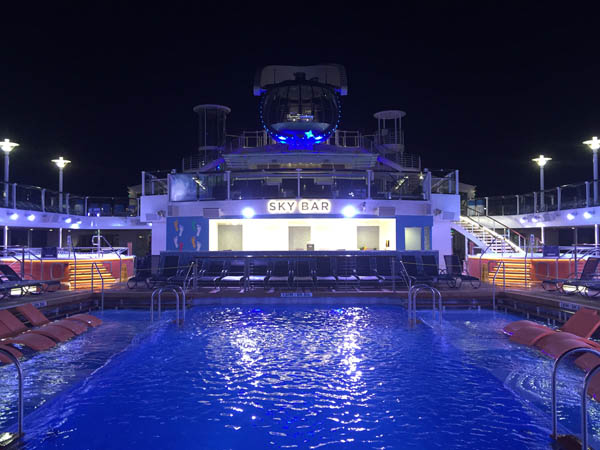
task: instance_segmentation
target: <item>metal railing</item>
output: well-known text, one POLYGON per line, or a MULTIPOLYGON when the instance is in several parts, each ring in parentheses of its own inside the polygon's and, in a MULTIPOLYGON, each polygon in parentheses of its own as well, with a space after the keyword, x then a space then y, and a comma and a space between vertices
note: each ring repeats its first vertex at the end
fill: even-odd
POLYGON ((0 348, 0 352, 9 358, 14 364, 17 370, 18 376, 18 392, 17 415, 17 438, 23 436, 24 406, 23 383, 23 373, 21 365, 19 361, 10 351, 0 348))
POLYGON ((408 306, 409 324, 413 325, 416 324, 417 296, 418 293, 423 290, 429 290, 432 294, 432 299, 433 303, 432 308, 433 319, 435 320, 436 309, 438 312, 438 320, 440 327, 442 324, 442 315, 443 311, 442 296, 439 290, 431 286, 423 284, 418 284, 410 288, 408 296, 408 306))
POLYGON ((502 238, 507 239, 510 243, 515 251, 523 251, 524 246, 527 244, 527 239, 525 236, 509 227, 505 224, 494 218, 467 205, 463 205, 463 214, 470 220, 471 220, 481 227, 486 229, 502 238), (494 230, 498 228, 504 230, 509 234, 503 237, 497 234, 494 230), (487 225, 484 225, 485 221, 489 221, 487 225))
MULTIPOLYGON (((588 353, 600 357, 600 351, 587 347, 579 347, 567 351, 559 356, 554 363, 552 373, 552 436, 555 441, 558 437, 558 432, 557 427, 558 423, 557 402, 556 390, 557 384, 557 370, 561 362, 567 357, 575 354, 588 353)), ((600 371, 600 366, 597 366, 585 375, 581 396, 581 429, 582 449, 588 450, 587 411, 587 392, 589 384, 594 375, 600 371)))
POLYGON ((176 303, 176 323, 179 327, 185 320, 186 310, 186 299, 185 290, 181 286, 171 285, 166 286, 160 287, 155 289, 152 294, 151 299, 150 311, 151 315, 151 321, 154 321, 154 299, 158 294, 158 318, 160 321, 161 313, 161 301, 162 293, 166 291, 171 292, 175 295, 176 303), (181 300, 182 302, 181 308, 183 320, 180 319, 180 297, 178 291, 182 294, 181 300))
POLYGON ((507 290, 506 289, 506 270, 505 263, 504 261, 500 261, 500 262, 497 266, 493 276, 492 287, 492 300, 493 310, 496 310, 496 279, 501 267, 502 267, 503 271, 503 291, 507 290))
POLYGON ((600 183, 600 180, 592 180, 578 183, 559 186, 541 191, 536 191, 523 194, 498 196, 491 196, 478 198, 468 201, 470 208, 492 216, 531 214, 596 206, 600 205, 600 199, 594 196, 594 185, 600 183))
POLYGON ((92 267, 91 274, 91 292, 93 295, 94 291, 94 268, 100 278, 101 282, 101 311, 105 310, 104 309, 104 279, 99 269, 98 265, 94 262, 91 266, 92 267))

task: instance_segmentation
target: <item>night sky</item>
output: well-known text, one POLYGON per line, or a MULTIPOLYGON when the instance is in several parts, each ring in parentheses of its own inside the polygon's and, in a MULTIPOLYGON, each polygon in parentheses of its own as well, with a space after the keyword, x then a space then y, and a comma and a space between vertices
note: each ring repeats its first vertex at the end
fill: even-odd
POLYGON ((305 65, 333 62, 345 65, 349 80, 349 95, 344 97, 341 129, 371 131, 377 126, 371 114, 383 109, 402 109, 408 113, 404 121, 406 152, 421 154, 425 168, 459 168, 462 181, 477 185, 480 195, 526 192, 538 188, 538 170, 531 158, 542 153, 553 158, 546 169, 546 187, 592 179, 592 155, 580 141, 600 134, 600 16, 597 11, 583 8, 584 2, 563 2, 562 9, 551 9, 546 2, 492 3, 487 6, 428 2, 418 9, 397 3, 393 10, 378 2, 366 10, 345 6, 330 10, 305 2, 279 4, 275 9, 256 2, 253 9, 239 10, 234 3, 222 2, 223 10, 208 10, 204 2, 195 2, 196 7, 169 2, 169 8, 150 8, 150 2, 128 7, 105 1, 79 10, 75 5, 56 1, 43 7, 40 1, 19 10, 4 6, 2 17, 0 89, 0 138, 7 137, 21 144, 11 156, 11 181, 56 188, 59 175, 50 160, 60 155, 74 161, 65 172, 65 191, 91 195, 126 195, 126 185, 139 183, 141 170, 181 168, 181 158, 197 151, 197 122, 191 107, 202 102, 229 105, 228 132, 259 129, 258 99, 252 96, 252 81, 257 68, 268 64, 305 65))

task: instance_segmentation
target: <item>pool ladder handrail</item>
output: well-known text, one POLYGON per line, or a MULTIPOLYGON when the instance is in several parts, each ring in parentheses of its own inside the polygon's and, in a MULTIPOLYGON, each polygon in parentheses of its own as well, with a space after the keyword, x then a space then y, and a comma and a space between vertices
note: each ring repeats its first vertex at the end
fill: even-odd
MULTIPOLYGON (((553 366, 552 377, 552 438, 556 440, 558 436, 557 431, 557 410, 556 387, 556 376, 558 367, 561 361, 571 355, 578 353, 590 353, 600 357, 600 351, 587 347, 578 347, 567 351, 559 356, 556 360, 553 366)), ((589 384, 594 375, 600 371, 600 364, 586 374, 583 383, 581 403, 581 424, 582 448, 587 450, 588 446, 587 421, 587 392, 589 384)))
POLYGON ((21 365, 17 357, 16 357, 11 353, 7 350, 0 348, 0 352, 10 358, 13 363, 17 369, 18 375, 18 404, 17 408, 18 424, 18 431, 17 438, 23 436, 24 404, 23 391, 23 373, 21 365))
POLYGON ((506 272, 505 263, 504 261, 500 261, 500 262, 497 266, 493 276, 492 289, 492 296, 493 310, 496 310, 496 299, 495 292, 496 282, 496 278, 498 274, 501 267, 503 268, 503 289, 505 292, 506 288, 506 272))
POLYGON ((442 296, 438 289, 428 285, 424 284, 418 284, 411 287, 409 291, 408 300, 408 306, 409 322, 412 324, 416 323, 416 300, 418 292, 422 290, 429 290, 432 294, 433 305, 432 309, 432 313, 435 319, 436 303, 437 299, 439 313, 438 316, 439 325, 441 326, 442 322, 442 313, 443 309, 442 296))
POLYGON ((94 292, 94 269, 96 270, 101 281, 101 311, 105 310, 104 309, 104 279, 102 275, 96 262, 92 262, 91 267, 92 267, 91 274, 91 289, 92 295, 94 292))
POLYGON ((175 285, 168 285, 162 287, 156 288, 153 292, 151 298, 151 304, 150 308, 151 316, 151 321, 155 320, 154 319, 154 300, 156 295, 158 295, 158 319, 160 319, 161 313, 161 299, 162 293, 166 291, 174 293, 176 300, 176 321, 179 326, 182 321, 180 318, 180 307, 179 303, 181 298, 182 303, 181 307, 182 311, 182 318, 185 322, 186 308, 186 299, 185 290, 181 286, 175 285), (182 296, 179 296, 178 289, 182 296))

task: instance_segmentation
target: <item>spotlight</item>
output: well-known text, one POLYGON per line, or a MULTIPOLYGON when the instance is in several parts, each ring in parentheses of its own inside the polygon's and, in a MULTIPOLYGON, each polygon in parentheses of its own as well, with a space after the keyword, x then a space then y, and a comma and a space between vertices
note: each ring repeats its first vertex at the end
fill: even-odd
POLYGON ((583 217, 586 219, 590 219, 592 217, 593 213, 588 211, 586 211, 583 213, 583 217))
POLYGON ((242 209, 241 213, 243 217, 249 219, 255 216, 255 211, 250 207, 246 207, 242 209))
POLYGON ((27 216, 27 220, 29 221, 33 221, 35 220, 35 216, 34 214, 30 214, 27 216))
POLYGON ((537 217, 533 216, 535 217, 532 217, 531 221, 534 223, 537 223, 538 221, 537 217))
POLYGON ((20 216, 16 213, 13 213, 9 216, 11 220, 17 220, 19 217, 20 216))
POLYGON ((70 224, 72 222, 72 218, 69 217, 65 219, 64 220, 65 223, 70 224))
POLYGON ((341 212, 342 212, 343 216, 347 218, 351 218, 357 215, 358 213, 357 209, 353 206, 352 205, 348 205, 344 207, 341 212))
POLYGON ((521 217, 519 220, 521 224, 522 223, 523 224, 527 222, 527 219, 525 217, 521 217))
POLYGON ((569 221, 574 220, 575 216, 576 215, 572 213, 568 213, 566 216, 569 221))

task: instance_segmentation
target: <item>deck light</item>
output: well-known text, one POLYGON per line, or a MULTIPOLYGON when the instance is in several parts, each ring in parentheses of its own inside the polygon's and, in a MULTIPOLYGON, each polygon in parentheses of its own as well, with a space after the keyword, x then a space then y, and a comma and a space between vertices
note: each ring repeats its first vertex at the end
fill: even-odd
POLYGON ((63 205, 63 169, 72 161, 66 160, 61 156, 57 159, 53 159, 52 162, 56 164, 59 169, 59 211, 62 211, 63 205))
POLYGON ((521 224, 522 223, 523 224, 527 222, 527 219, 525 217, 521 217, 519 220, 521 224))
POLYGON ((65 219, 64 220, 65 223, 70 224, 72 222, 72 218, 69 217, 65 219))
POLYGON ((540 156, 531 160, 536 162, 540 169, 540 206, 543 211, 544 209, 544 193, 543 195, 544 187, 544 167, 548 161, 552 160, 552 158, 543 156, 545 155, 540 154, 540 156))
POLYGON ((347 218, 351 218, 357 215, 358 213, 357 209, 353 206, 352 205, 348 205, 344 207, 341 212, 342 212, 343 216, 347 218))
POLYGON ((35 216, 34 214, 30 214, 27 216, 27 220, 29 221, 33 221, 35 220, 35 216))
POLYGON ((250 207, 246 207, 242 209, 241 213, 243 217, 249 219, 253 217, 254 217, 255 213, 254 209, 250 207))
POLYGON ((13 213, 10 215, 10 219, 13 220, 17 220, 19 216, 17 213, 13 213))
POLYGON ((8 193, 9 171, 9 153, 16 147, 20 145, 7 139, 3 139, 5 140, 0 142, 0 149, 4 152, 5 156, 4 179, 5 187, 4 191, 5 197, 5 207, 8 207, 8 193))
POLYGON ((583 213, 583 217, 586 219, 588 219, 592 218, 593 214, 592 212, 586 211, 583 213))
POLYGON ((576 213, 567 213, 567 215, 566 216, 569 221, 574 220, 574 219, 576 215, 576 213))
POLYGON ((594 204, 597 204, 598 200, 598 149, 600 149, 600 140, 596 135, 590 140, 583 141, 583 144, 587 145, 593 152, 593 176, 594 180, 593 187, 593 194, 594 204))
POLYGON ((537 223, 538 222, 538 218, 534 216, 534 218, 533 216, 531 220, 533 223, 537 223))

